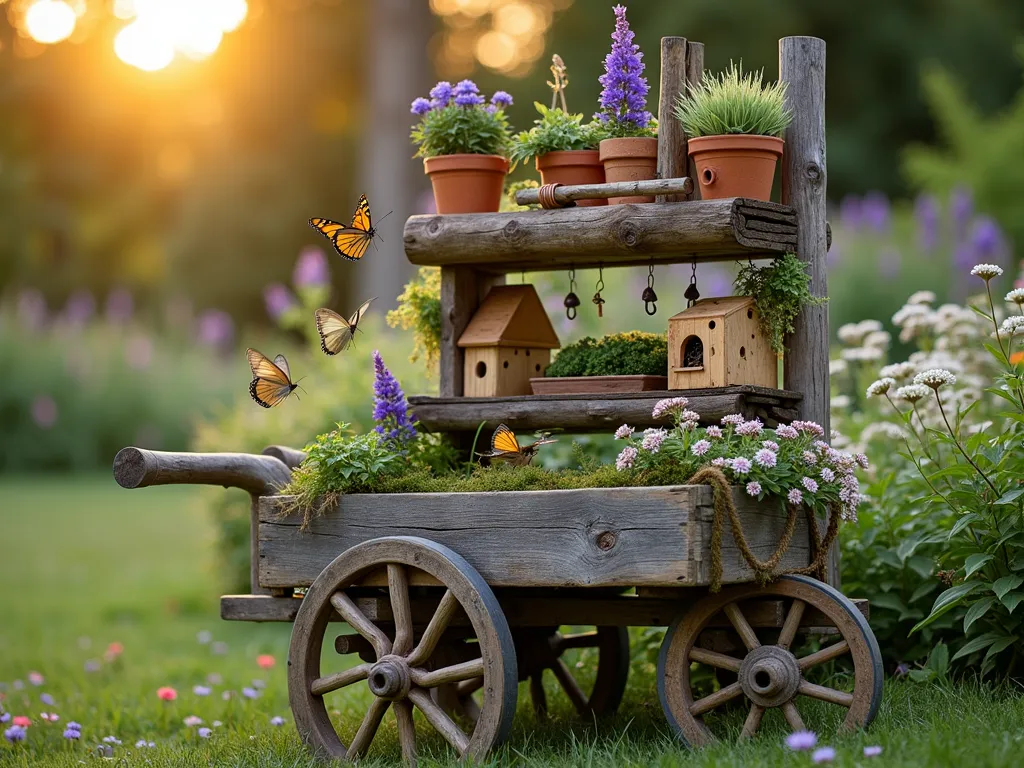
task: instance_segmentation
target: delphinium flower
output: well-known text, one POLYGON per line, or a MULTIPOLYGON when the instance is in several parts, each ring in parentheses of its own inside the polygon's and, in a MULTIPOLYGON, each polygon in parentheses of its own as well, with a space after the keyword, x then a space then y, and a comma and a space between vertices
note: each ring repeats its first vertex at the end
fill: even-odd
POLYGON ((685 410, 689 402, 687 398, 683 397, 677 397, 659 400, 652 409, 652 418, 659 419, 667 415, 673 415, 681 412, 685 410))
POLYGON ((645 68, 639 46, 633 43, 634 36, 626 18, 626 6, 618 5, 613 8, 616 20, 611 51, 605 58, 605 73, 598 79, 603 89, 600 96, 601 111, 594 116, 617 135, 632 136, 644 134, 653 118, 646 108, 646 98, 649 88, 646 78, 642 74, 645 68))
POLYGON ((695 442, 691 447, 691 452, 697 456, 702 456, 706 454, 712 446, 711 442, 706 439, 702 439, 695 442))
POLYGON ((816 764, 831 762, 836 757, 836 752, 834 748, 828 746, 824 746, 814 751, 812 755, 812 761, 816 764))
POLYGON ((803 751, 812 749, 817 743, 817 737, 813 732, 807 731, 797 731, 788 735, 785 741, 788 748, 794 751, 803 751))
POLYGON ((639 451, 633 446, 626 446, 620 453, 616 461, 616 470, 621 471, 633 467, 639 451))
POLYGON ((615 431, 614 436, 615 439, 628 439, 632 434, 632 429, 628 424, 624 424, 615 431))
POLYGON ((662 429, 649 429, 645 431, 641 446, 644 450, 654 453, 658 452, 667 435, 666 431, 662 429))
POLYGON ((410 417, 404 393, 396 379, 385 366, 379 352, 375 350, 373 354, 375 372, 374 389, 374 406, 373 417, 376 423, 375 431, 388 442, 400 449, 404 449, 417 434, 410 417))
POLYGON ((164 686, 157 689, 157 697, 164 701, 174 701, 177 697, 177 691, 173 688, 168 686, 164 686))
POLYGON ((746 492, 751 496, 755 496, 759 495, 762 491, 762 487, 760 483, 755 481, 752 481, 746 484, 746 492))

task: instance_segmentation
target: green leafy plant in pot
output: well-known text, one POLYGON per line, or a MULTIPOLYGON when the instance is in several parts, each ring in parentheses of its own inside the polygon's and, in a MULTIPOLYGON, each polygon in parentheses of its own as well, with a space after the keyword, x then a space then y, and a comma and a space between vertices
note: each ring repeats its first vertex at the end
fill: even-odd
POLYGON ((411 132, 411 139, 417 147, 416 156, 424 158, 424 168, 431 181, 438 213, 498 212, 509 163, 507 157, 510 145, 511 133, 504 109, 512 104, 512 97, 504 91, 495 92, 488 103, 472 80, 463 80, 453 87, 448 81, 440 81, 430 92, 430 98, 417 98, 412 103, 410 111, 421 119, 411 132))
POLYGON ((742 197, 769 201, 777 162, 782 155, 784 143, 780 137, 791 121, 793 116, 785 106, 786 83, 780 82, 764 85, 762 71, 743 73, 742 68, 732 64, 718 77, 705 72, 700 83, 678 98, 674 112, 688 136, 688 154, 694 159, 702 199, 742 197))
MULTIPOLYGON (((535 158, 536 167, 544 184, 556 183, 566 185, 600 184, 605 182, 604 169, 599 156, 598 145, 605 132, 599 122, 583 125, 583 115, 569 113, 566 106, 565 91, 568 81, 566 68, 561 58, 555 53, 551 69, 555 81, 547 81, 553 91, 551 108, 537 102, 533 103, 541 117, 529 131, 521 132, 513 138, 510 155, 513 165, 535 158)), ((597 206, 606 204, 605 199, 577 200, 577 206, 597 206)))

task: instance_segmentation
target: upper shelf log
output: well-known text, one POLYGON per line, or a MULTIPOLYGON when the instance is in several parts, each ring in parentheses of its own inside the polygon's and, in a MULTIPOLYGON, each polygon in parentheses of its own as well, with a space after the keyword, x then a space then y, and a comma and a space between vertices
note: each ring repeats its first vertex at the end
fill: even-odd
POLYGON ((414 216, 407 220, 404 233, 405 253, 412 264, 449 267, 471 265, 481 271, 502 274, 509 272, 636 265, 688 262, 692 259, 715 260, 774 257, 796 248, 798 231, 796 214, 787 206, 742 198, 720 200, 607 206, 500 213, 414 216))

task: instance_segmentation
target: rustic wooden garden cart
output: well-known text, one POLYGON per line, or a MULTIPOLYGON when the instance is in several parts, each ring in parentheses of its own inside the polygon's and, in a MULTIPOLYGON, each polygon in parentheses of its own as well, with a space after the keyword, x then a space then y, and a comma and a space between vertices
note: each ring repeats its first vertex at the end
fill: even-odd
MULTIPOLYGON (((161 453, 126 447, 115 459, 114 475, 125 488, 180 482, 243 488, 251 494, 251 595, 222 597, 223 619, 294 622, 288 665, 289 698, 300 735, 319 753, 352 760, 366 753, 388 708, 394 709, 404 759, 416 760, 414 709, 462 755, 480 757, 507 736, 521 680, 527 680, 535 709, 547 708, 542 676, 549 669, 578 712, 589 717, 612 713, 623 696, 630 659, 627 626, 668 626, 657 670, 659 697, 670 724, 688 745, 706 745, 723 725, 715 710, 746 700, 741 738, 755 734, 767 709, 779 709, 792 730, 804 729, 799 696, 835 705, 842 730, 868 725, 880 704, 883 668, 862 601, 850 601, 830 584, 804 576, 785 576, 761 587, 728 528, 721 533, 721 592, 710 593, 713 490, 705 485, 501 493, 349 495, 302 531, 299 520, 281 514, 282 497, 275 495, 304 456, 291 448, 270 447, 262 455, 161 453), (368 711, 344 744, 328 707, 331 693, 355 685, 370 689, 368 711), (853 668, 839 687, 809 681, 811 670, 836 659, 853 668), (695 696, 694 663, 714 668, 719 680, 712 693, 695 696), (563 654, 579 647, 592 649, 582 684, 563 654), (359 663, 328 672, 331 641, 337 654, 358 656, 359 663), (797 655, 797 635, 817 635, 821 649, 797 655), (331 637, 330 623, 344 621, 355 632, 331 637), (565 626, 594 628, 574 635, 559 632, 565 626)), ((661 199, 655 204, 411 218, 405 226, 405 250, 412 263, 442 266, 442 351, 440 398, 412 398, 415 414, 428 428, 460 435, 486 421, 520 428, 561 427, 574 432, 651 424, 651 405, 669 392, 628 395, 463 398, 462 353, 456 342, 486 290, 511 271, 773 256, 795 250, 809 265, 814 293, 825 295, 824 42, 799 36, 780 41, 780 70, 796 120, 786 134, 782 205, 742 200, 697 201, 661 199)), ((687 391, 692 407, 710 421, 734 411, 775 424, 802 416, 828 426, 827 309, 811 306, 802 315, 784 366, 788 391, 745 386, 687 391)), ((703 46, 678 37, 662 40, 661 179, 686 177, 685 138, 669 115, 673 96, 702 71, 703 46)), ((762 560, 775 550, 787 521, 784 510, 732 493, 752 552, 762 560)), ((811 562, 817 542, 802 519, 778 568, 804 568, 811 562)))

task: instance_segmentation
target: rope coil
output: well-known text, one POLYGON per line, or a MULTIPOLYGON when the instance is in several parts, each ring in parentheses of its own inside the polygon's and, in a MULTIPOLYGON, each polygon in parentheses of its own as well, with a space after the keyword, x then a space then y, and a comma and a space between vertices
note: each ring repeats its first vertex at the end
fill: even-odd
POLYGON ((787 516, 785 528, 775 551, 766 561, 759 560, 751 549, 745 537, 739 515, 732 498, 732 489, 724 473, 718 467, 708 466, 697 471, 686 484, 710 485, 712 489, 714 513, 712 526, 710 591, 714 593, 721 589, 723 568, 722 561, 722 534, 725 518, 728 517, 733 536, 744 559, 753 571, 758 582, 763 585, 785 574, 803 574, 824 580, 826 560, 830 549, 838 535, 840 512, 836 504, 830 506, 829 521, 824 537, 819 539, 819 529, 815 513, 809 506, 787 504, 787 516), (777 571, 778 566, 790 546, 795 529, 799 506, 805 506, 811 543, 812 555, 810 564, 805 567, 777 571))
POLYGON ((538 190, 539 201, 543 209, 555 209, 565 207, 556 200, 555 195, 555 189, 563 184, 557 183, 552 183, 540 186, 538 190))

